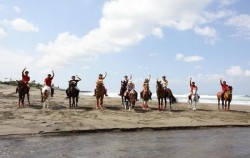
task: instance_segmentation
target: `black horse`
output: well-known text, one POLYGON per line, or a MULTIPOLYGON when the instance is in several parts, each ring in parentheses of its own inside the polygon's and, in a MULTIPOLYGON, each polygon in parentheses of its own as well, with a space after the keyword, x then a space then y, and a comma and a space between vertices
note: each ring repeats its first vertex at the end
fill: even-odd
POLYGON ((121 81, 120 95, 119 93, 120 97, 121 95, 122 102, 122 106, 125 106, 125 98, 124 94, 127 89, 127 82, 125 81, 121 81))
POLYGON ((29 95, 29 87, 21 80, 18 81, 19 80, 15 80, 17 81, 17 88, 16 91, 19 95, 19 101, 18 105, 20 108, 21 104, 24 108, 24 104, 25 94, 27 94, 28 105, 30 106, 29 95))
POLYGON ((69 99, 69 108, 74 108, 78 107, 78 103, 79 91, 76 87, 76 85, 72 83, 71 84, 70 82, 69 87, 66 91, 66 93, 69 99))

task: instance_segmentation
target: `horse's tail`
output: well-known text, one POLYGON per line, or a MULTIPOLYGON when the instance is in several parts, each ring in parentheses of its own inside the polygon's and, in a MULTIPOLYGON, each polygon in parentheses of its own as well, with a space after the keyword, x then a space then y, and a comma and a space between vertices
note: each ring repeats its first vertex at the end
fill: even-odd
POLYGON ((175 98, 174 96, 171 90, 171 89, 168 88, 169 92, 170 92, 171 96, 170 96, 173 104, 176 103, 178 103, 176 96, 175 98))

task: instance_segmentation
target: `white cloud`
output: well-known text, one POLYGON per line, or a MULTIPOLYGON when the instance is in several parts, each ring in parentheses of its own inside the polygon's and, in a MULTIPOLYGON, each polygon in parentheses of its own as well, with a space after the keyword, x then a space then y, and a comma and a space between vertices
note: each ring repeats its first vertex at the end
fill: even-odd
POLYGON ((250 77, 250 70, 246 70, 245 72, 245 76, 250 77))
POLYGON ((226 25, 228 25, 236 28, 237 34, 235 35, 239 36, 242 36, 248 39, 250 39, 250 15, 244 14, 239 15, 233 16, 226 21, 226 25))
POLYGON ((183 54, 179 53, 176 55, 176 60, 181 60, 187 62, 195 62, 204 60, 204 58, 200 56, 184 56, 183 54))
POLYGON ((152 34, 156 36, 156 37, 163 38, 164 34, 163 35, 162 29, 158 28, 154 28, 152 31, 152 34))
POLYGON ((13 9, 15 12, 21 12, 21 10, 18 6, 14 6, 13 9))
POLYGON ((235 77, 250 77, 250 70, 245 70, 243 69, 239 66, 231 66, 230 68, 226 70, 227 75, 235 77))
POLYGON ((177 54, 176 55, 176 60, 182 60, 184 57, 184 55, 180 53, 179 53, 177 54))
POLYGON ((197 33, 197 34, 211 38, 217 38, 217 32, 214 28, 206 26, 206 27, 203 28, 197 27, 194 28, 195 33, 197 33))
POLYGON ((39 28, 31 23, 32 22, 29 22, 23 19, 17 18, 19 19, 15 19, 11 21, 10 21, 6 19, 4 19, 2 23, 5 25, 12 27, 14 30, 22 32, 35 32, 39 31, 39 28))
POLYGON ((0 28, 0 39, 6 36, 6 31, 5 33, 4 29, 0 28))
MULTIPOLYGON (((137 44, 148 36, 156 35, 158 37, 162 38, 163 34, 162 29, 168 27, 172 27, 176 29, 183 30, 194 29, 194 26, 204 25, 207 21, 202 15, 203 10, 214 0, 188 0, 190 1, 182 0, 171 1, 161 0, 118 0, 114 1, 109 1, 105 2, 102 12, 102 17, 99 23, 99 27, 91 31, 86 35, 82 37, 79 37, 70 33, 62 33, 53 41, 46 44, 41 43, 38 45, 38 49, 42 54, 42 58, 39 64, 48 65, 52 64, 61 66, 70 61, 68 60, 73 60, 81 58, 96 57, 103 54, 122 51, 125 47, 130 47, 137 44), (57 59, 59 55, 62 58, 57 59)), ((193 57, 188 60, 190 61, 202 59, 198 57, 193 57)), ((212 32, 211 27, 209 32, 212 32)), ((215 34, 213 31, 213 37, 215 34)))
POLYGON ((226 7, 231 5, 235 3, 237 1, 235 0, 220 0, 219 3, 219 8, 226 7))
POLYGON ((195 62, 204 60, 204 58, 199 56, 188 56, 184 58, 184 61, 189 62, 195 62))

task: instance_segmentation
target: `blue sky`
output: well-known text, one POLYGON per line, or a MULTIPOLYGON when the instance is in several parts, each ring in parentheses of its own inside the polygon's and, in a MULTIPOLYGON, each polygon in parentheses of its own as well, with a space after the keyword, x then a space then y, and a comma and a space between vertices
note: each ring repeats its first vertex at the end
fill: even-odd
POLYGON ((151 75, 151 90, 155 92, 155 82, 157 78, 165 75, 169 81, 169 86, 175 94, 187 94, 189 90, 189 77, 193 78, 199 88, 199 94, 215 94, 221 89, 219 83, 220 77, 234 87, 234 94, 250 94, 250 88, 249 84, 250 78, 250 13, 249 9, 250 1, 244 0, 167 0, 73 0, 63 0, 59 1, 45 0, 28 1, 24 0, 0 0, 0 79, 10 78, 14 80, 21 78, 21 71, 25 66, 30 72, 30 79, 42 84, 47 74, 54 70, 55 74, 54 84, 63 88, 67 88, 67 81, 74 75, 78 75, 83 79, 79 84, 80 90, 94 90, 95 82, 100 73, 108 73, 105 84, 109 92, 119 91, 120 81, 124 75, 132 75, 137 91, 141 90, 144 79, 151 75))

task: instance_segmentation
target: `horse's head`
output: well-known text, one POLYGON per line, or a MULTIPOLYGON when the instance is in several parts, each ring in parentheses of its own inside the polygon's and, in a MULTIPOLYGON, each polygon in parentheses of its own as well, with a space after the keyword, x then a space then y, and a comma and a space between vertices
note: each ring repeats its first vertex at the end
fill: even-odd
POLYGON ((21 80, 16 80, 18 88, 19 87, 20 87, 24 86, 24 82, 21 80))
POLYGON ((229 89, 231 95, 232 93, 233 87, 231 86, 229 86, 229 89))

